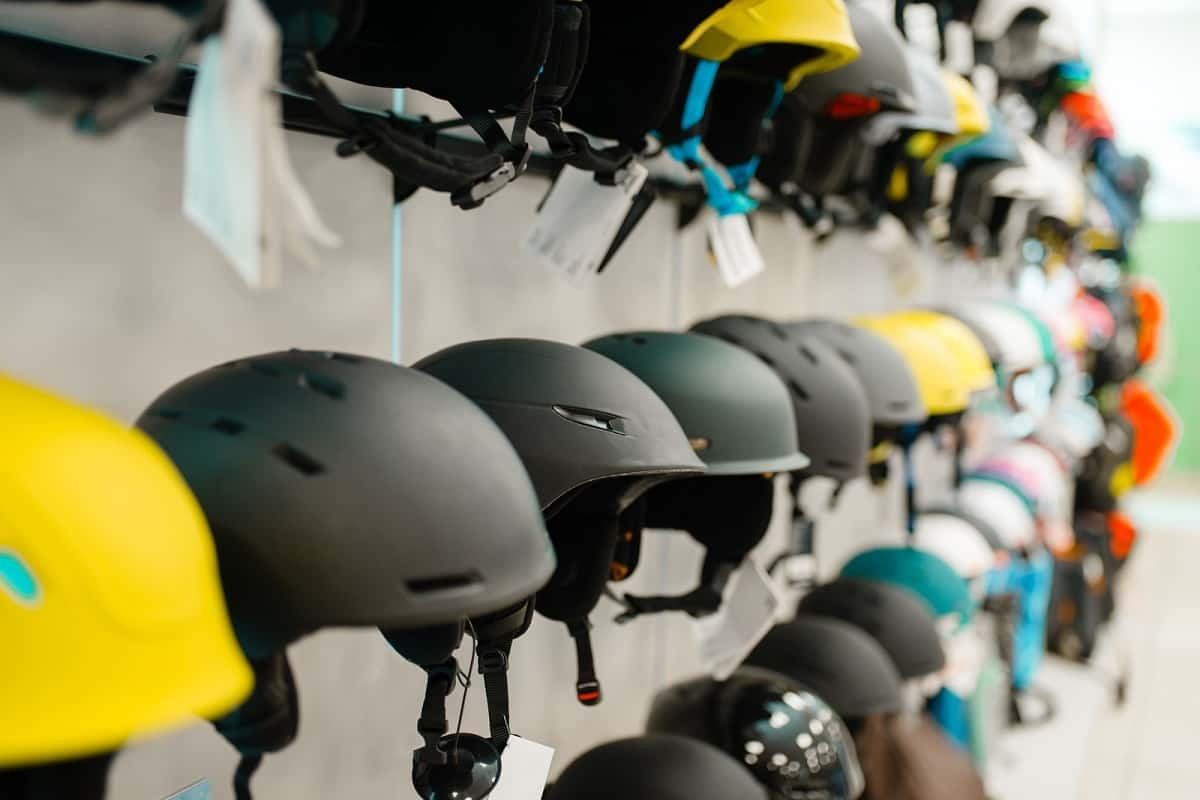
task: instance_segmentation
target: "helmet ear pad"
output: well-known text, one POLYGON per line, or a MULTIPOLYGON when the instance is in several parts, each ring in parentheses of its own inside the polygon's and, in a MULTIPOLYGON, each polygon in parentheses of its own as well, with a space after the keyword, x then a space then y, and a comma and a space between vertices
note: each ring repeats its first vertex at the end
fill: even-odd
POLYGON ((460 622, 408 630, 380 630, 383 636, 395 651, 409 661, 421 667, 434 667, 445 663, 459 646, 464 632, 464 624, 460 622))
POLYGON ((774 481, 760 474, 737 476, 708 476, 683 479, 662 484, 649 491, 645 525, 651 528, 684 530, 706 548, 705 580, 718 563, 739 564, 764 537, 771 521, 774 495, 774 481))
POLYGON ((614 510, 589 508, 587 503, 571 503, 547 523, 558 564, 548 583, 536 595, 536 610, 549 619, 566 622, 586 617, 598 603, 609 577, 618 539, 618 516, 614 510))
POLYGON ((250 660, 255 679, 254 688, 249 698, 234 711, 214 722, 217 731, 243 755, 253 755, 282 750, 296 738, 299 725, 299 704, 296 683, 285 650, 280 650, 268 657, 250 660))

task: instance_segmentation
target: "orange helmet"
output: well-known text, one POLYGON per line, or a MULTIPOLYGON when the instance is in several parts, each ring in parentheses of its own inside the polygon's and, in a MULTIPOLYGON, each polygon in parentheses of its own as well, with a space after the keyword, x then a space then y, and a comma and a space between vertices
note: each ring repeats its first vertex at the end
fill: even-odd
POLYGON ((1145 364, 1156 358, 1161 349, 1166 313, 1166 303, 1161 291, 1154 282, 1145 278, 1139 278, 1130 282, 1128 290, 1138 321, 1137 361, 1141 364, 1145 364))
POLYGON ((1149 386, 1136 379, 1130 379, 1121 388, 1121 411, 1133 428, 1133 480, 1135 485, 1144 485, 1157 477, 1169 462, 1180 435, 1180 425, 1173 409, 1165 398, 1149 386))
POLYGON ((1061 108, 1071 122, 1091 139, 1113 139, 1115 135, 1112 121, 1102 100, 1091 91, 1075 91, 1067 94, 1061 102, 1061 108))
POLYGON ((1109 534, 1109 547, 1113 556, 1122 561, 1129 557, 1137 537, 1137 530, 1136 526, 1130 517, 1120 511, 1111 511, 1106 516, 1107 526, 1109 534))

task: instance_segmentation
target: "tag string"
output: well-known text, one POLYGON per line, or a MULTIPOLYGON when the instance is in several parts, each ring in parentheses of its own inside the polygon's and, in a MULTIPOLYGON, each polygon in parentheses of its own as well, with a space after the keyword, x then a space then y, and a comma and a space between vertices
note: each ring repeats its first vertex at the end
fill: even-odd
POLYGON ((469 629, 472 643, 471 654, 465 674, 460 673, 459 679, 462 687, 462 694, 456 726, 454 742, 454 752, 457 757, 458 746, 465 709, 467 695, 471 686, 478 645, 474 627, 468 618, 466 622, 469 629))

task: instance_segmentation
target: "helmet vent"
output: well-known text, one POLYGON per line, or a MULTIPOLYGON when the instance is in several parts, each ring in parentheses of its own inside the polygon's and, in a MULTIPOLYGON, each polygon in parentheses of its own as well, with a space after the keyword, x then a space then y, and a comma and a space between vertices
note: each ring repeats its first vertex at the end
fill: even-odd
POLYGON ((342 398, 345 393, 345 386, 339 381, 327 376, 311 372, 303 372, 298 379, 298 384, 302 387, 336 400, 342 398))
POLYGON ((171 409, 152 409, 146 412, 147 417, 148 416, 160 419, 169 420, 179 420, 182 415, 180 411, 171 409))
POLYGON ((903 411, 907 411, 909 407, 909 403, 905 401, 889 401, 888 406, 889 410, 900 412, 903 411))
POLYGON ((843 350, 839 350, 838 353, 840 357, 848 363, 852 365, 857 364, 857 359, 854 354, 848 351, 843 350))
POLYGON ((830 468, 837 470, 846 470, 850 469, 850 464, 843 460, 837 459, 826 459, 825 463, 830 468))
POLYGON ((648 341, 645 337, 641 336, 632 336, 632 342, 636 345, 644 345, 648 343, 648 341))
POLYGON ((472 571, 462 573, 424 577, 406 580, 405 584, 410 591, 416 594, 429 594, 439 592, 464 589, 481 583, 482 579, 478 572, 472 571))
POLYGON ((227 435, 234 436, 242 433, 245 429, 245 425, 238 421, 231 419, 222 417, 215 420, 210 424, 210 428, 227 435))
POLYGON ((788 384, 791 391, 794 395, 802 400, 806 401, 810 400, 810 396, 799 383, 794 380, 789 380, 788 384))
POLYGON ((334 352, 327 352, 323 354, 326 359, 351 364, 358 364, 362 363, 362 359, 359 357, 347 354, 334 352))
POLYGON ((767 322, 767 325, 774 335, 781 340, 785 341, 789 338, 786 330, 776 323, 771 322, 767 322))
POLYGON ((250 369, 262 375, 270 377, 278 377, 281 373, 277 368, 261 362, 249 361, 251 362, 235 362, 235 366, 240 363, 245 365, 250 369))
POLYGON ((807 347, 803 345, 799 345, 798 350, 802 356, 806 358, 813 366, 819 365, 819 360, 815 354, 807 347))
POLYGON ((325 469, 322 464, 307 454, 286 443, 281 443, 272 448, 271 453, 297 471, 305 475, 310 476, 322 473, 325 469))

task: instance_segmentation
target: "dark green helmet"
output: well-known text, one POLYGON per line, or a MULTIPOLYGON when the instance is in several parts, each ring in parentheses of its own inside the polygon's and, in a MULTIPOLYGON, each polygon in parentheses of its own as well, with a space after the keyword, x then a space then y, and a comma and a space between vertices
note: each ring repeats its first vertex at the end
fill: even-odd
POLYGON ((707 549, 699 587, 682 597, 625 595, 627 610, 622 619, 657 611, 683 611, 698 616, 714 612, 720 606, 722 590, 732 572, 763 537, 770 522, 774 497, 773 474, 805 468, 810 460, 798 450, 794 409, 789 391, 775 372, 748 352, 715 338, 693 333, 631 332, 602 337, 584 345, 627 367, 645 381, 669 406, 708 468, 706 475, 654 487, 622 516, 622 530, 630 532, 629 546, 618 551, 616 565, 623 577, 635 567, 642 528, 685 530, 707 549))

